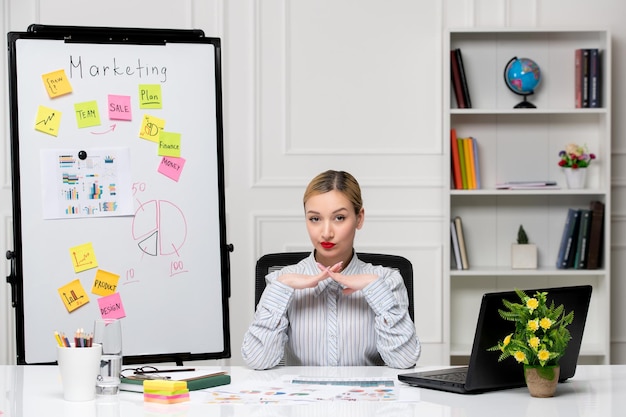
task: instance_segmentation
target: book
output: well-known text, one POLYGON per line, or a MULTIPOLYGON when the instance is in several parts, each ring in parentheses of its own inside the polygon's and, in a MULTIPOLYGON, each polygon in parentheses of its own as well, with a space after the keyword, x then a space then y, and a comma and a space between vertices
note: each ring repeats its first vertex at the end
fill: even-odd
POLYGON ((454 255, 452 258, 455 261, 456 269, 460 270, 463 269, 462 263, 456 229, 454 220, 450 222, 450 227, 452 246, 452 251, 454 255))
POLYGON ((457 138, 456 131, 453 127, 451 130, 451 141, 450 145, 451 149, 451 155, 452 175, 455 189, 462 189, 463 187, 461 174, 460 169, 459 152, 457 142, 457 138))
POLYGON ((517 190, 530 189, 559 189, 560 187, 558 186, 556 181, 544 180, 539 180, 535 181, 510 181, 496 184, 496 189, 508 189, 512 190, 519 189, 517 190))
POLYGON ((574 265, 574 269, 586 269, 588 252, 588 245, 591 221, 591 209, 580 209, 580 221, 577 245, 575 254, 574 265))
MULTIPOLYGON (((146 379, 146 375, 159 375, 171 377, 168 381, 186 381, 187 387, 190 391, 204 389, 216 386, 226 385, 231 382, 231 377, 224 371, 220 371, 194 370, 195 371, 173 372, 165 372, 162 374, 155 374, 135 375, 121 378, 120 390, 138 392, 143 392, 143 382, 150 379, 146 379)), ((172 367, 162 367, 163 370, 176 369, 172 367)))
POLYGON ((482 187, 480 177, 480 169, 478 153, 478 143, 476 139, 477 138, 471 137, 473 146, 474 166, 475 170, 474 171, 476 187, 477 189, 481 189, 482 187))
POLYGON ((462 265, 462 269, 465 270, 469 269, 469 262, 466 247, 461 217, 457 216, 454 219, 457 236, 459 247, 460 256, 462 265))
POLYGON ((464 152, 466 160, 466 166, 468 181, 468 189, 476 189, 475 173, 474 160, 473 150, 473 146, 471 138, 463 138, 464 148, 464 152))
POLYGON ((453 91, 456 99, 457 104, 457 108, 466 108, 465 100, 463 95, 463 91, 461 83, 461 77, 459 69, 458 60, 455 49, 450 51, 451 75, 451 79, 453 91))
POLYGON ((590 203, 591 217, 591 223, 589 235, 589 246, 587 258, 587 269, 599 269, 602 265, 602 256, 604 233, 603 235, 604 225, 604 204, 600 201, 593 201, 590 203))
POLYGON ((583 50, 579 48, 575 50, 574 66, 575 66, 574 88, 575 94, 575 108, 582 108, 582 58, 583 60, 582 52, 583 50))
POLYGON ((577 209, 569 208, 566 218, 558 253, 556 265, 557 269, 566 269, 573 266, 573 259, 575 252, 575 246, 579 225, 580 211, 577 209))
POLYGON ((457 59, 459 70, 462 90, 466 108, 472 108, 470 94, 467 80, 466 73, 463 62, 461 49, 456 47, 455 52, 457 59))
POLYGON ((465 152, 462 138, 457 138, 457 146, 459 155, 460 169, 462 181, 462 189, 468 189, 468 183, 466 163, 465 152))
POLYGON ((581 90, 582 94, 582 108, 589 108, 589 68, 590 60, 589 49, 582 49, 582 72, 581 76, 582 80, 581 90))
POLYGON ((601 107, 601 87, 600 56, 600 52, 598 48, 593 48, 589 50, 589 108, 597 108, 601 107))

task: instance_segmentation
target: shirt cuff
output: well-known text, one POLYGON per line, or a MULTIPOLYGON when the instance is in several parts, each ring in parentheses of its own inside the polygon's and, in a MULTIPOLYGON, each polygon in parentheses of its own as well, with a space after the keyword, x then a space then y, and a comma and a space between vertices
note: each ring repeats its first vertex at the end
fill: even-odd
POLYGON ((377 316, 389 311, 397 302, 390 288, 385 284, 384 280, 379 278, 368 285, 362 290, 369 305, 377 316))
POLYGON ((282 314, 287 308, 294 293, 294 289, 278 281, 273 281, 266 289, 263 294, 262 305, 269 310, 275 312, 282 314))

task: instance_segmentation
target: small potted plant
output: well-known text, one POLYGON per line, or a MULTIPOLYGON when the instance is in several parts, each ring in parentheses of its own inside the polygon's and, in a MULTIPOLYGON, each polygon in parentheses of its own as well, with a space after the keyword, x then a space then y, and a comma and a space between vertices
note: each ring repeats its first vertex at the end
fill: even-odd
POLYGON ((548 292, 537 292, 531 297, 521 290, 514 290, 522 303, 517 303, 504 299, 502 301, 507 310, 498 309, 500 316, 505 320, 515 322, 514 332, 507 334, 497 345, 486 349, 490 351, 500 351, 499 362, 511 357, 524 367, 524 373, 531 397, 550 397, 554 395, 558 381, 560 369, 559 360, 564 355, 571 337, 567 326, 573 322, 574 312, 565 313, 564 305, 555 306, 554 301, 548 304, 548 292))
POLYGON ((511 246, 511 265, 512 269, 537 269, 537 245, 529 243, 527 234, 522 225, 520 225, 518 230, 517 239, 517 243, 513 243, 511 246))
POLYGON ((596 157, 595 153, 590 153, 586 145, 581 146, 570 142, 565 149, 560 151, 558 165, 563 168, 565 173, 567 186, 571 189, 577 189, 584 188, 587 170, 586 169, 596 157))

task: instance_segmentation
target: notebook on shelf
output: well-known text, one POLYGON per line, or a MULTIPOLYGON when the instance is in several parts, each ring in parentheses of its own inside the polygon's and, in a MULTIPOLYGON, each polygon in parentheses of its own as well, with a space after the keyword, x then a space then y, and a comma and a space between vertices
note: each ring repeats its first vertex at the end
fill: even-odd
MULTIPOLYGON (((418 387, 434 389, 464 394, 470 394, 525 386, 523 367, 512 358, 497 362, 501 352, 486 350, 498 343, 509 330, 514 331, 514 323, 503 320, 498 313, 498 309, 504 309, 502 302, 503 297, 512 302, 520 302, 514 291, 485 293, 482 298, 473 344, 468 366, 456 367, 402 374, 398 374, 399 381, 418 387)), ((566 311, 574 310, 574 320, 568 327, 572 338, 569 343, 565 355, 559 360, 560 370, 559 382, 562 382, 574 376, 577 364, 592 291, 592 287, 588 285, 524 290, 529 297, 537 291, 548 292, 548 301, 558 305, 563 304, 566 311)))

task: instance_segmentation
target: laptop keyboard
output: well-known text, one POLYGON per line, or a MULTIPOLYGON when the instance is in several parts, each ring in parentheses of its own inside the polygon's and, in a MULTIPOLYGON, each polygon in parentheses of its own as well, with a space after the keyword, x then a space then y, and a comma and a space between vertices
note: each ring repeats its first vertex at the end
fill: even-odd
POLYGON ((442 374, 430 375, 429 378, 432 379, 444 381, 453 382, 464 383, 466 379, 467 373, 466 371, 461 371, 457 372, 447 373, 442 374))

